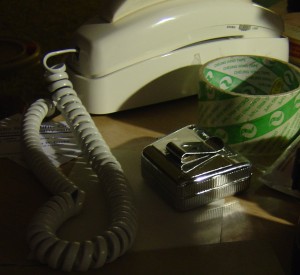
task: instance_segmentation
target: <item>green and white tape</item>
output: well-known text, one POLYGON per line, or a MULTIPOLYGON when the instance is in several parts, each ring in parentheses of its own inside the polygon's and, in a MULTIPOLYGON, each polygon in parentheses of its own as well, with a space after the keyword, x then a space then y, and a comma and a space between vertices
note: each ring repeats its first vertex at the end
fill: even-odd
POLYGON ((282 152, 284 149, 298 133, 300 126, 300 69, 290 64, 277 60, 264 57, 254 56, 227 56, 209 62, 201 67, 200 73, 199 104, 199 126, 208 130, 212 134, 220 137, 227 143, 247 154, 272 154, 282 152))

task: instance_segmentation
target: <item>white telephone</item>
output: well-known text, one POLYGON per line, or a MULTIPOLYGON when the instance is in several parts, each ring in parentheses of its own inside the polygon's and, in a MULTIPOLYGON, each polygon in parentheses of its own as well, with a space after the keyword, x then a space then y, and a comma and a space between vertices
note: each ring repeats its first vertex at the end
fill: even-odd
POLYGON ((71 79, 88 112, 95 114, 105 114, 170 100, 196 94, 198 90, 198 71, 200 65, 212 59, 227 55, 262 55, 288 61, 288 39, 281 36, 283 29, 283 23, 280 17, 271 11, 257 5, 248 0, 148 0, 144 1, 130 0, 123 3, 115 13, 110 23, 98 20, 83 25, 78 31, 75 37, 75 45, 79 52, 68 61, 68 71, 71 79))
POLYGON ((28 234, 28 241, 35 257, 55 269, 85 271, 91 268, 98 268, 122 255, 132 246, 137 230, 137 217, 132 193, 120 165, 111 153, 88 113, 104 114, 196 94, 198 83, 198 69, 200 64, 221 55, 240 54, 259 54, 287 60, 288 56, 287 39, 279 37, 282 31, 282 23, 278 16, 269 11, 254 5, 249 0, 170 0, 136 1, 132 0, 124 3, 115 14, 111 23, 91 23, 84 26, 78 31, 77 42, 77 49, 64 50, 47 54, 44 59, 44 65, 48 72, 47 79, 50 83, 49 88, 52 94, 52 100, 38 100, 31 105, 23 119, 22 139, 24 154, 29 165, 46 188, 54 195, 38 212, 29 227, 28 234), (75 134, 88 161, 94 171, 103 183, 107 198, 111 220, 106 230, 102 233, 90 240, 75 242, 60 239, 56 234, 57 230, 65 220, 78 213, 82 207, 85 193, 80 189, 51 164, 41 148, 39 136, 39 128, 44 118, 53 113, 56 108, 60 111, 75 134), (63 64, 50 67, 46 64, 50 57, 67 53, 73 55, 68 64, 72 80, 87 110, 83 106, 75 91, 63 64))

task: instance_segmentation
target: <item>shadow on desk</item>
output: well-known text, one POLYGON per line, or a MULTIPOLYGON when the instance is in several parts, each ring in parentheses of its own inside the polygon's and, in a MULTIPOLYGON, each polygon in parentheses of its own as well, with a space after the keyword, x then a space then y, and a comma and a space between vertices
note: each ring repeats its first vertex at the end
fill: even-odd
MULTIPOLYGON (((285 274, 272 251, 265 243, 259 242, 249 241, 247 242, 239 242, 227 243, 197 247, 189 247, 128 253, 112 263, 106 265, 102 268, 97 270, 90 270, 85 274, 114 275, 118 274, 131 275, 147 274, 166 275, 200 274, 211 275, 219 274, 230 275, 240 274, 247 275, 264 275, 268 274, 277 275, 281 275, 285 274)), ((20 274, 24 275, 29 274, 41 274, 45 275, 52 274, 67 274, 59 271, 54 271, 46 267, 38 265, 12 266, 2 266, 0 268, 1 274, 20 274)), ((70 272, 69 274, 81 274, 77 272, 70 272)))
POLYGON ((180 128, 190 124, 197 124, 197 96, 191 96, 189 97, 175 100, 168 102, 161 103, 121 112, 109 115, 112 119, 126 123, 131 125, 135 125, 144 128, 154 131, 164 133, 169 133, 180 128))
MULTIPOLYGON (((135 245, 131 251, 113 263, 106 265, 102 269, 90 271, 86 274, 214 274, 290 274, 295 225, 299 214, 299 203, 263 186, 255 185, 243 195, 227 199, 236 201, 242 206, 242 211, 234 211, 228 215, 224 216, 213 217, 211 221, 196 218, 203 212, 201 208, 183 213, 179 213, 174 210, 161 199, 156 192, 144 184, 140 174, 140 155, 142 148, 150 142, 153 137, 141 137, 130 141, 113 148, 113 152, 122 165, 136 196, 140 227, 135 245)), ((56 272, 32 260, 28 260, 29 250, 26 241, 26 232, 27 226, 37 209, 48 199, 49 195, 35 178, 30 171, 6 159, 0 159, 1 172, 0 193, 0 274, 66 274, 61 272, 56 272)), ((63 170, 68 174, 73 174, 73 178, 79 180, 87 178, 80 168, 73 169, 73 164, 69 163, 63 170)), ((101 225, 97 229, 96 222, 92 221, 93 229, 80 219, 70 221, 71 226, 84 224, 90 230, 101 232, 101 225)), ((66 236, 76 237, 76 232, 65 231, 66 236)), ((95 198, 101 201, 96 192, 95 198)))

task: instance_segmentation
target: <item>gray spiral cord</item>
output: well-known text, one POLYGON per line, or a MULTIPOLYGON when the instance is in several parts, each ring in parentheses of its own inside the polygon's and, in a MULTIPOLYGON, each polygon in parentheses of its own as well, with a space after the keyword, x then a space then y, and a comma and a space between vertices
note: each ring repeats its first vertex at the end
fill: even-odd
POLYGON ((111 153, 109 148, 98 131, 90 116, 82 105, 74 90, 66 72, 66 68, 64 64, 49 68, 46 61, 52 56, 77 51, 71 49, 51 53, 45 56, 44 65, 48 72, 47 80, 50 84, 49 89, 52 94, 52 101, 40 99, 31 105, 23 118, 22 142, 24 154, 28 164, 37 177, 53 195, 38 212, 29 226, 28 233, 28 239, 29 245, 35 257, 42 263, 48 264, 52 268, 67 271, 82 271, 103 266, 106 262, 111 262, 126 252, 132 245, 135 238, 137 227, 136 209, 133 202, 132 193, 120 165, 111 153), (60 239, 56 234, 57 229, 68 219, 78 214, 84 202, 85 194, 49 161, 48 157, 44 153, 41 145, 39 132, 41 123, 46 116, 53 114, 55 107, 60 111, 73 131, 81 148, 93 170, 97 174, 100 184, 103 184, 110 214, 110 224, 104 232, 90 240, 82 241, 69 241, 60 239))

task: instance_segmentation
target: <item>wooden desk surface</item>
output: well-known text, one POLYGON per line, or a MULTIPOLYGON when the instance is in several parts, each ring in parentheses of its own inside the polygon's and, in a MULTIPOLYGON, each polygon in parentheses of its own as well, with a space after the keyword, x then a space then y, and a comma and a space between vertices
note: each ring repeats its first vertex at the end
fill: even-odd
MULTIPOLYGON (((139 230, 134 246, 130 252, 104 269, 87 272, 91 274, 118 274, 122 269, 122 274, 151 274, 153 265, 159 267, 156 272, 160 274, 183 274, 185 269, 190 274, 215 274, 221 270, 226 274, 289 274, 291 270, 291 263, 295 229, 300 213, 300 201, 277 192, 261 184, 254 178, 248 191, 238 196, 230 197, 207 206, 183 213, 177 212, 167 204, 143 181, 140 170, 140 157, 142 149, 156 138, 162 136, 179 128, 197 121, 197 105, 194 97, 107 116, 94 116, 93 119, 115 155, 121 163, 133 189, 139 214, 139 230)), ((49 196, 30 171, 7 159, 0 159, 1 168, 0 177, 0 274, 61 274, 41 265, 30 259, 26 238, 26 228, 37 208, 43 204, 49 196)), ((78 159, 67 164, 63 168, 72 180, 86 190, 88 199, 86 207, 82 214, 68 222, 60 229, 59 234, 62 238, 73 239, 85 239, 99 233, 104 226, 105 212, 103 208, 101 191, 82 160, 78 159)))

